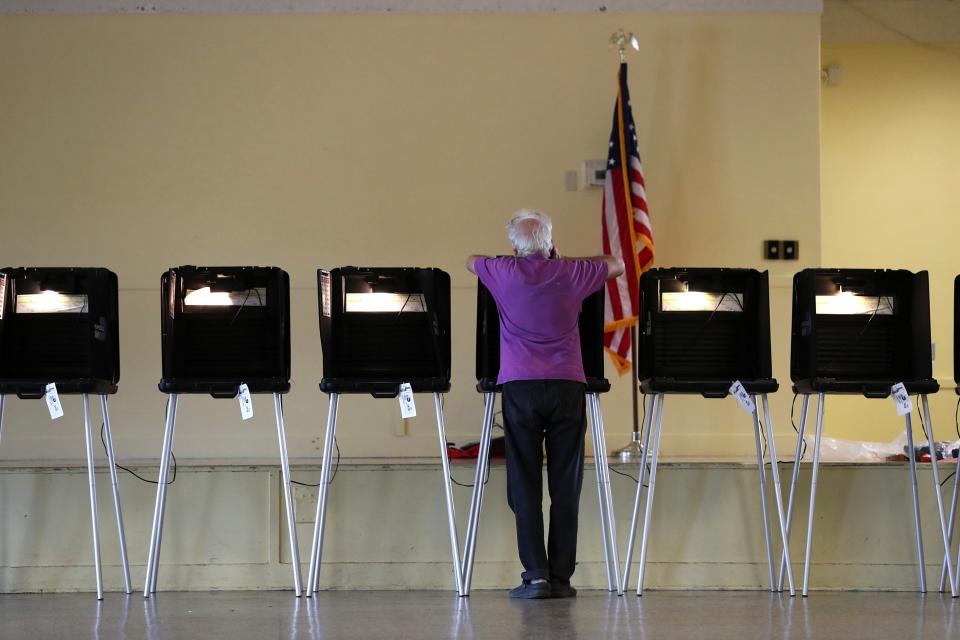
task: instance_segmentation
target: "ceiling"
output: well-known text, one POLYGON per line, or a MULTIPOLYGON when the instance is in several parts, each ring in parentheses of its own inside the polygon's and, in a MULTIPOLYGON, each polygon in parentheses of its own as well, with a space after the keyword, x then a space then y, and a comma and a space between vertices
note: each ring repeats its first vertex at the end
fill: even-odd
POLYGON ((824 42, 912 42, 935 43, 960 43, 960 0, 825 0, 822 21, 822 38, 824 42))

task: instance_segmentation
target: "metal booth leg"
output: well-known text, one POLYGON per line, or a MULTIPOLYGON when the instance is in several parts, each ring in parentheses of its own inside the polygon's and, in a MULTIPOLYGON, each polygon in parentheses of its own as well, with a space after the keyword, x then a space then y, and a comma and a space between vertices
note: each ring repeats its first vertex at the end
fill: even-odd
POLYGON ((103 600, 103 592, 99 529, 95 475, 95 469, 90 418, 89 395, 84 393, 82 397, 88 477, 89 492, 91 511, 94 559, 96 579, 97 595, 98 600, 103 600))
POLYGON ((166 416, 164 437, 161 456, 158 484, 150 542, 148 553, 144 592, 144 597, 149 597, 156 589, 160 543, 164 515, 168 473, 172 449, 178 400, 178 394, 169 394, 166 416))
POLYGON ((644 584, 645 572, 655 487, 656 476, 658 464, 663 408, 665 397, 661 392, 658 403, 653 436, 651 466, 648 490, 645 507, 644 521, 641 544, 637 590, 637 595, 641 597, 644 584))
POLYGON ((620 573, 615 512, 614 511, 611 486, 604 427, 598 394, 589 394, 592 398, 592 407, 594 415, 594 423, 596 427, 596 435, 600 456, 596 459, 600 466, 606 514, 606 527, 609 537, 609 545, 611 561, 614 578, 614 588, 619 595, 623 594, 620 588, 621 579, 620 573))
POLYGON ((765 472, 761 441, 761 430, 759 412, 760 410, 756 395, 752 395, 755 404, 753 418, 757 461, 759 474, 759 484, 764 531, 764 535, 768 564, 770 587, 771 592, 775 591, 775 584, 773 570, 773 556, 767 504, 765 472))
MULTIPOLYGON (((786 513, 785 537, 789 540, 792 525, 795 491, 799 474, 801 459, 803 453, 804 433, 810 394, 803 394, 803 398, 800 419, 800 424, 798 428, 797 441, 786 513)), ((782 591, 785 568, 792 562, 785 547, 782 553, 777 585, 777 590, 782 591)))
POLYGON ((928 445, 931 455, 931 463, 933 486, 937 503, 942 535, 945 551, 945 556, 947 572, 951 586, 951 597, 957 597, 957 586, 954 579, 954 569, 950 557, 950 537, 947 528, 940 487, 939 473, 935 449, 935 439, 931 415, 930 415, 927 394, 921 395, 922 410, 925 417, 928 445))
POLYGON ((282 395, 274 392, 273 397, 276 417, 284 495, 287 522, 288 534, 293 569, 295 596, 300 597, 302 593, 301 585, 302 583, 299 550, 296 528, 295 506, 293 500, 291 488, 290 470, 283 415, 282 402, 282 395))
POLYGON ((461 572, 463 589, 460 595, 469 597, 472 581, 472 576, 476 551, 476 544, 485 488, 485 482, 489 467, 489 458, 495 409, 495 393, 487 391, 484 395, 484 410, 481 431, 480 445, 474 480, 461 572))
MULTIPOLYGON (((906 421, 906 429, 908 449, 910 453, 908 457, 911 479, 911 483, 916 542, 918 558, 920 589, 920 593, 926 593, 926 584, 925 567, 920 515, 918 489, 914 442, 912 427, 912 415, 909 413, 905 415, 906 421)), ((939 491, 939 484, 936 489, 939 491)))
POLYGON ((821 391, 818 395, 818 405, 811 478, 811 485, 807 528, 807 532, 804 567, 804 576, 802 594, 805 598, 808 594, 809 579, 815 507, 816 494, 819 466, 820 447, 822 432, 824 409, 825 394, 821 391))
POLYGON ((103 426, 105 443, 112 488, 112 493, 119 540, 119 546, 126 594, 132 594, 132 589, 128 556, 118 483, 116 463, 108 410, 108 400, 106 395, 100 395, 100 407, 103 420, 103 426))
POLYGON ((595 472, 598 496, 598 506, 601 523, 601 528, 603 539, 603 550, 607 580, 608 591, 614 591, 615 587, 614 582, 614 573, 611 567, 612 557, 610 547, 610 533, 608 529, 608 517, 601 458, 603 458, 605 453, 600 447, 598 428, 593 402, 595 395, 590 392, 587 396, 587 413, 590 424, 595 465, 595 472))
POLYGON ((629 579, 631 568, 641 500, 641 493, 643 488, 648 454, 654 414, 658 405, 659 395, 654 395, 643 426, 644 432, 644 439, 642 447, 642 456, 631 520, 631 524, 626 555, 622 577, 621 593, 626 593, 629 586, 629 579))
MULTIPOLYGON (((789 558, 789 533, 786 527, 778 463, 774 439, 774 430, 770 414, 767 394, 762 394, 762 401, 767 439, 770 453, 772 480, 774 488, 774 495, 778 512, 778 518, 781 535, 781 540, 784 557, 789 558)), ((795 593, 792 565, 786 564, 786 570, 790 595, 794 597, 795 593)))
MULTIPOLYGON (((949 512, 947 535, 948 533, 948 549, 945 555, 941 568, 939 583, 939 591, 944 592, 945 588, 946 570, 950 555, 950 549, 952 546, 952 538, 957 508, 958 498, 958 490, 960 487, 960 470, 960 457, 958 457, 954 473, 954 480, 949 512)), ((960 589, 960 584, 958 584, 956 589, 960 589)), ((960 574, 959 570, 956 574, 960 574)))
POLYGON ((339 394, 332 392, 329 396, 329 402, 327 426, 324 443, 320 483, 317 509, 311 548, 311 556, 305 594, 309 597, 319 589, 319 573, 322 554, 323 538, 325 525, 327 501, 331 476, 332 454, 334 447, 339 398, 339 394))
POLYGON ((441 457, 448 522, 455 587, 458 595, 463 594, 463 588, 460 558, 459 544, 453 495, 451 483, 451 477, 445 432, 445 426, 443 414, 441 394, 437 391, 434 395, 434 401, 437 419, 438 434, 441 451, 441 457))

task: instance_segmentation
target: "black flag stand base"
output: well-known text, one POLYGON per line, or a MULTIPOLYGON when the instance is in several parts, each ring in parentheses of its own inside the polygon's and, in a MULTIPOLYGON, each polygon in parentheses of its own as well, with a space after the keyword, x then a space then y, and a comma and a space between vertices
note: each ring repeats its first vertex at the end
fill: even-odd
POLYGON ((633 412, 633 429, 631 435, 631 441, 626 446, 613 452, 610 456, 617 457, 622 463, 631 463, 643 461, 643 452, 641 444, 641 434, 639 428, 638 393, 637 364, 637 326, 633 325, 631 329, 631 376, 633 412))

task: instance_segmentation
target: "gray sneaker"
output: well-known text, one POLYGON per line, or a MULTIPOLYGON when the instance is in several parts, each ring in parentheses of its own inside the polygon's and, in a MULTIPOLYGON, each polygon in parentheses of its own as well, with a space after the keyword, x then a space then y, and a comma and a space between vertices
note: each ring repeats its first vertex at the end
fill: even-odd
POLYGON ((565 598, 576 597, 578 591, 568 583, 562 583, 556 582, 551 584, 551 598, 565 598))

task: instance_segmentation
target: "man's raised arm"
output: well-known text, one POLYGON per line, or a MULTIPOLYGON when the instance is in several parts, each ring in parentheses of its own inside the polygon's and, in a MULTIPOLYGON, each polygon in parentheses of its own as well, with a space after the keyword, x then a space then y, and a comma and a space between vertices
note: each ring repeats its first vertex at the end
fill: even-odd
POLYGON ((477 260, 484 259, 488 258, 490 256, 480 255, 470 255, 466 260, 465 266, 472 274, 476 275, 475 264, 477 260))

